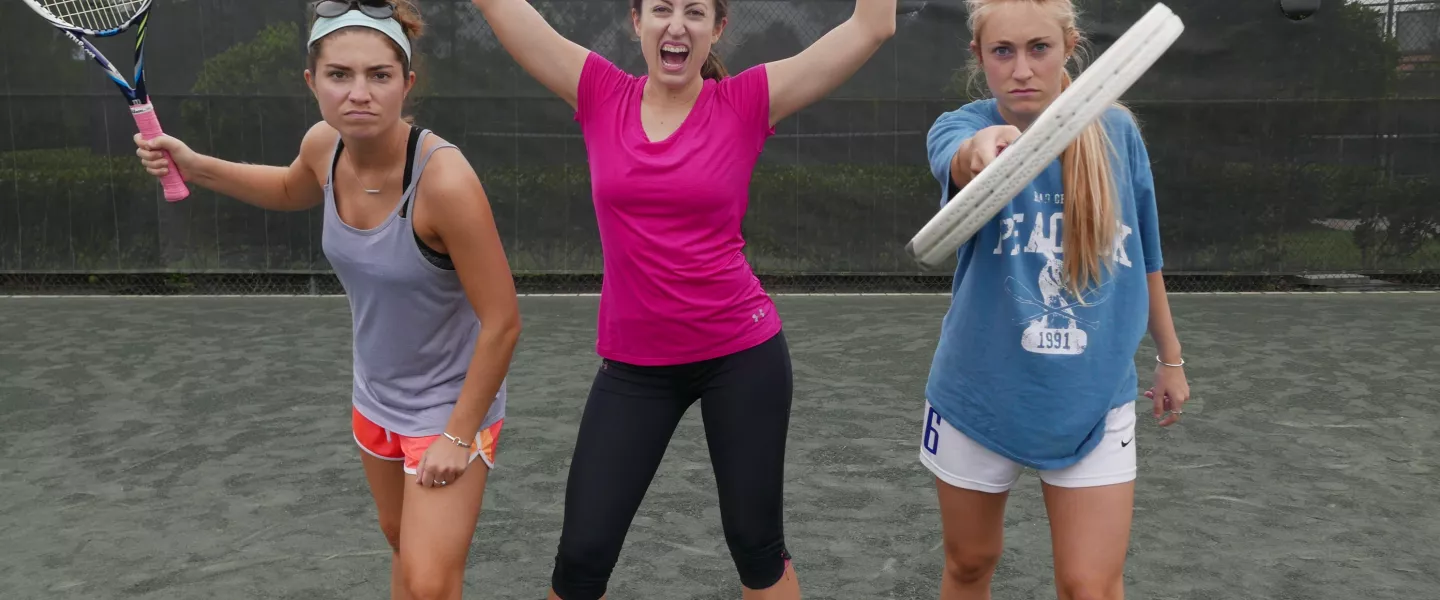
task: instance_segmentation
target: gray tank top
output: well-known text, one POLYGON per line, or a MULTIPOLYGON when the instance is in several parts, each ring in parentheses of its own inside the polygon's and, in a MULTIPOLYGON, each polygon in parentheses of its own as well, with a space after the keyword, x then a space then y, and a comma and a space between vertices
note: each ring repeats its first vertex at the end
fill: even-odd
MULTIPOLYGON (((443 431, 464 384, 481 325, 448 258, 423 245, 413 227, 417 185, 432 153, 454 145, 441 143, 415 160, 429 130, 412 129, 407 156, 406 184, 401 200, 383 223, 366 231, 343 223, 336 209, 333 177, 343 144, 337 140, 324 190, 323 252, 345 289, 353 319, 353 403, 358 411, 373 422, 397 434, 409 436, 437 435, 443 431)), ((486 428, 505 417, 506 384, 504 380, 481 426, 486 428)))

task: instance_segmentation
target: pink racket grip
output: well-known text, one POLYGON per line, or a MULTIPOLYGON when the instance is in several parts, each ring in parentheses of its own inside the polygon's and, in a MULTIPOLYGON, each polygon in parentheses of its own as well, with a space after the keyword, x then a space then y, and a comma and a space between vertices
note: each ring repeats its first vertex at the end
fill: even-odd
MULTIPOLYGON (((169 170, 161 179, 166 201, 177 202, 188 197, 190 192, 178 168, 174 163, 168 152, 163 152, 169 164, 169 170)), ((164 134, 151 103, 131 106, 131 110, 143 139, 151 140, 164 134)))

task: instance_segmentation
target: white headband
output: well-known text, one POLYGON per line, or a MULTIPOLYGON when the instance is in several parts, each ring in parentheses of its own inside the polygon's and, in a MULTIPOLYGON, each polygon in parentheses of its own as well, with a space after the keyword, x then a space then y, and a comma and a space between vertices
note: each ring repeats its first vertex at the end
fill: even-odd
POLYGON ((338 17, 328 18, 322 17, 317 19, 313 26, 309 42, 310 45, 327 35, 342 28, 352 26, 368 27, 379 31, 385 34, 399 45, 404 52, 407 62, 411 61, 411 47, 401 24, 393 18, 377 19, 368 16, 357 10, 349 10, 338 17))

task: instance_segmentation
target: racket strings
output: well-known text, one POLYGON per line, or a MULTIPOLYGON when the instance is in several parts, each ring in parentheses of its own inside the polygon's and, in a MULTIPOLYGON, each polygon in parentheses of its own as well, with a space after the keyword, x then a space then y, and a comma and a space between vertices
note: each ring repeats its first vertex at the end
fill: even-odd
POLYGON ((119 27, 131 19, 139 10, 145 0, 43 0, 44 8, 57 18, 74 26, 92 30, 103 30, 119 27))

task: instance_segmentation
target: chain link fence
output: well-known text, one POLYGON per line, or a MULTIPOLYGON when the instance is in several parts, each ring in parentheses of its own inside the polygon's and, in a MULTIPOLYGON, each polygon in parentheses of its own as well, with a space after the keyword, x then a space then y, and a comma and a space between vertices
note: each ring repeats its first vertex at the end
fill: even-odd
MULTIPOLYGON (((1124 99, 1141 120, 1155 170, 1169 285, 1175 291, 1440 288, 1440 1, 1371 0, 1330 4, 1309 20, 1291 21, 1269 0, 1172 0, 1166 3, 1187 21, 1187 33, 1124 99)), ((62 38, 35 23, 22 5, 0 4, 0 35, 28 51, 0 56, 8 86, 0 94, 0 293, 271 294, 340 293, 320 246, 321 211, 266 212, 193 186, 189 200, 168 204, 134 158, 133 124, 111 86, 62 38)), ((907 258, 903 246, 938 208, 925 150, 925 133, 939 115, 972 99, 966 68, 966 16, 962 0, 901 1, 897 35, 837 92, 778 126, 754 175, 744 232, 748 258, 769 290, 780 292, 946 292, 953 264, 925 272, 907 258)), ((483 179, 519 286, 525 292, 588 293, 598 291, 602 263, 583 141, 569 109, 516 66, 468 0, 420 0, 427 22, 412 109, 417 122, 461 147, 483 179)), ((287 165, 318 112, 303 83, 306 4, 296 0, 162 1, 152 19, 146 60, 151 92, 166 130, 202 152, 233 161, 287 165)), ((802 50, 851 15, 854 0, 735 0, 719 50, 731 73, 802 50)), ((617 0, 535 0, 534 4, 561 33, 637 74, 645 67, 629 27, 628 3, 617 0)), ((1083 23, 1096 57, 1152 4, 1147 0, 1081 0, 1083 23)), ((101 40, 104 51, 125 57, 124 41, 101 40)))
MULTIPOLYGON (((252 272, 234 273, 212 272, 175 272, 171 273, 0 273, 0 295, 232 295, 251 296, 274 295, 343 295, 344 289, 331 272, 252 272)), ((1440 290, 1440 277, 1433 272, 1352 274, 1348 273, 1272 274, 1222 274, 1166 273, 1166 286, 1171 293, 1229 293, 1404 292, 1440 290)), ((758 276, 767 292, 782 294, 945 294, 951 292, 952 278, 949 274, 783 274, 760 272, 758 276)), ((601 274, 515 274, 516 287, 520 293, 534 295, 596 295, 601 289, 601 274)))

